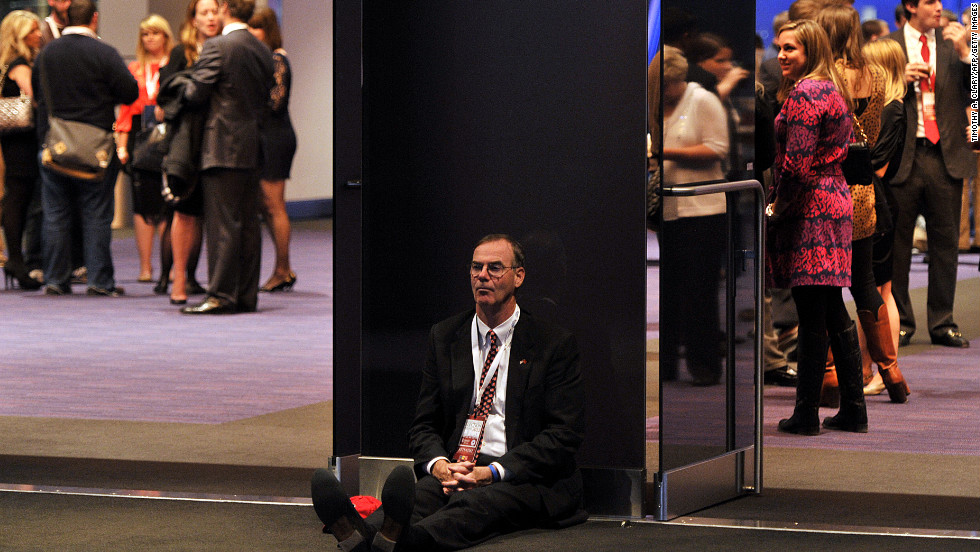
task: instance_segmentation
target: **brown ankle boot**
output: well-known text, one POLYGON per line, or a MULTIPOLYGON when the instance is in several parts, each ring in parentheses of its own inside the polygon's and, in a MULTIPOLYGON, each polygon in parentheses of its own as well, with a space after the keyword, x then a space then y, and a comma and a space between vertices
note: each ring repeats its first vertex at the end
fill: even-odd
POLYGON ((878 310, 877 317, 871 311, 861 310, 857 313, 866 336, 868 347, 871 357, 877 365, 886 389, 892 402, 901 403, 907 402, 907 396, 911 392, 897 364, 897 355, 892 338, 887 310, 885 305, 881 305, 878 310))
POLYGON ((820 396, 820 406, 835 408, 840 407, 840 397, 839 386, 832 352, 828 350, 827 358, 823 381, 820 396))

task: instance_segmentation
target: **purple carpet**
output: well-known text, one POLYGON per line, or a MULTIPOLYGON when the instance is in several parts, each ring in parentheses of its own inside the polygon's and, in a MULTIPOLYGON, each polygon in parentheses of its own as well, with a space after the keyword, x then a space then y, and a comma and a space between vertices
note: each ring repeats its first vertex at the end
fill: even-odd
MULTIPOLYGON (((112 243, 117 283, 127 289, 125 298, 85 297, 85 287, 77 284, 71 297, 53 297, 18 290, 0 291, 0 336, 0 416, 54 417, 190 423, 222 423, 330 400, 332 389, 332 231, 294 229, 291 255, 298 282, 292 293, 260 294, 259 313, 200 317, 181 315, 165 296, 153 295, 152 284, 137 283, 138 264, 133 239, 117 239, 112 243)), ((262 282, 271 274, 272 246, 264 233, 262 282)), ((206 280, 206 253, 202 253, 198 277, 206 280)))
MULTIPOLYGON (((975 327, 963 327, 964 334, 972 338, 970 349, 953 349, 942 347, 916 348, 913 355, 903 348, 899 352, 900 366, 912 390, 908 404, 890 403, 886 394, 867 398, 870 431, 867 435, 823 430, 820 436, 806 437, 777 432, 776 426, 779 420, 791 415, 795 399, 795 389, 767 385, 764 392, 764 442, 767 447, 835 449, 841 450, 903 452, 980 456, 980 434, 977 430, 977 421, 980 417, 980 342, 975 327)), ((647 293, 647 340, 659 339, 659 291, 652 286, 647 293)), ((928 280, 927 265, 921 262, 923 256, 915 255, 910 274, 910 289, 925 288, 928 280)), ((958 275, 960 281, 978 278, 978 254, 961 254, 958 275)), ((647 418, 647 441, 656 442, 659 426, 659 418, 647 418)), ((648 240, 648 259, 657 259, 660 251, 652 232, 648 240)), ((648 273, 649 282, 659 282, 659 267, 649 266, 648 273)), ((833 415, 836 411, 822 407, 821 417, 833 415)), ((917 335, 912 343, 927 343, 928 338, 917 335)), ((845 300, 850 300, 849 292, 844 290, 845 300)))

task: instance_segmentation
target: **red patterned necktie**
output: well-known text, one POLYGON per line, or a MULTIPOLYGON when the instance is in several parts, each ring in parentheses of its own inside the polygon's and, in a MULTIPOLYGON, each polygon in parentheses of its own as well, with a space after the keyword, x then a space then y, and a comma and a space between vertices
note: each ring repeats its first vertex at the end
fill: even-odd
MULTIPOLYGON (((924 99, 925 92, 934 92, 935 75, 933 74, 920 80, 920 89, 923 95, 923 101, 922 105, 924 130, 927 139, 934 144, 938 143, 940 137, 937 122, 935 116, 935 96, 932 105, 927 111, 924 99)), ((920 35, 921 49, 921 56, 924 63, 929 64, 930 60, 930 51, 928 47, 928 38, 924 35, 920 35)))
MULTIPOLYGON (((494 398, 498 371, 496 369, 486 388, 474 408, 473 415, 477 416, 481 416, 485 418, 489 416, 494 398)), ((490 329, 488 336, 490 347, 482 369, 480 380, 480 386, 482 387, 486 377, 499 349, 499 343, 496 334, 490 329)), ((478 444, 474 453, 473 461, 475 462, 483 443, 483 438, 486 425, 485 421, 481 428, 478 444)))
MULTIPOLYGON (((494 398, 498 371, 494 371, 489 383, 481 396, 477 405, 476 405, 474 413, 480 416, 489 416, 494 398)), ((496 334, 490 329, 488 336, 490 344, 488 353, 483 366, 480 379, 480 386, 481 388, 499 349, 499 343, 496 334)))

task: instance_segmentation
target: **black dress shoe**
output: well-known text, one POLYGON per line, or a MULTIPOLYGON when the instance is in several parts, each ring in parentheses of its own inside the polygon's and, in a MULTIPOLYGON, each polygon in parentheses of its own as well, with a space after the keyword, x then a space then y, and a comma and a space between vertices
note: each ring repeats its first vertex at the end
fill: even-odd
POLYGON ((957 348, 969 348, 970 344, 968 340, 965 339, 959 331, 952 329, 948 329, 942 334, 931 338, 933 344, 957 348))
POLYGON ((355 531, 361 535, 362 543, 359 548, 365 550, 369 547, 373 533, 366 525, 347 495, 344 491, 340 483, 328 469, 320 468, 315 470, 311 482, 311 496, 315 513, 324 525, 324 532, 331 531, 336 537, 336 528, 340 527, 339 521, 343 518, 355 531))
POLYGON ((765 371, 764 374, 764 385, 773 385, 789 387, 796 387, 798 380, 796 372, 788 367, 782 367, 777 369, 765 371))
POLYGON ((401 536, 404 529, 408 527, 413 513, 415 501, 415 476, 413 470, 405 465, 398 465, 389 475, 384 484, 381 495, 385 518, 385 523, 382 527, 382 535, 391 540, 397 542, 401 536))
POLYGON ((235 305, 229 301, 221 299, 217 297, 212 296, 207 298, 201 303, 195 306, 190 306, 182 308, 180 312, 184 314, 230 314, 238 312, 235 305))
POLYGON ((909 345, 911 341, 912 335, 911 333, 905 330, 899 330, 899 339, 898 341, 899 347, 904 347, 909 345))
POLYGON ((125 295, 125 291, 122 287, 114 286, 112 288, 108 288, 88 287, 86 294, 90 296, 119 297, 125 295))

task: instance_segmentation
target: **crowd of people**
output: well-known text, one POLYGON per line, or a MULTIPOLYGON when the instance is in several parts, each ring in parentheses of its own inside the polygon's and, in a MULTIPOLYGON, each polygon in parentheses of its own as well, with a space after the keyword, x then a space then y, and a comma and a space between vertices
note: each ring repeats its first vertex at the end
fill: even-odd
POLYGON ((126 293, 116 282, 111 250, 114 191, 120 170, 128 176, 132 197, 134 235, 139 259, 138 282, 156 282, 154 293, 168 295, 173 305, 185 305, 190 295, 206 294, 202 303, 180 309, 185 314, 218 314, 255 311, 258 292, 290 291, 298 278, 289 263, 290 222, 285 209, 285 187, 297 145, 288 110, 292 76, 275 12, 267 7, 256 8, 254 0, 191 0, 177 37, 164 17, 152 14, 139 22, 135 59, 127 66, 117 50, 97 37, 99 14, 93 0, 47 0, 51 13, 43 20, 30 10, 12 10, 0 23, 0 93, 5 98, 27 96, 36 107, 33 130, 0 130, 0 142, 5 166, 0 219, 7 250, 4 268, 6 289, 38 290, 47 295, 72 294, 72 284, 85 284, 89 295, 117 297, 126 293), (62 173, 41 163, 49 116, 86 123, 114 133, 116 152, 96 181, 62 173), (266 221, 275 247, 275 268, 266 282, 259 286, 261 248, 260 217, 266 221), (205 235, 208 241, 208 288, 197 282, 197 267, 205 235), (155 235, 159 237, 160 267, 155 278, 152 255, 155 235), (166 160, 156 140, 167 137, 166 160), (171 193, 178 182, 185 187, 180 195, 171 193))
MULTIPOLYGON (((857 11, 847 0, 797 0, 773 20, 774 40, 768 52, 757 39, 755 172, 767 189, 765 356, 766 382, 797 387, 794 414, 778 423, 781 431, 814 436, 823 428, 856 432, 869 431, 864 396, 886 392, 893 403, 907 403, 911 389, 898 366, 897 348, 908 345, 917 328, 908 288, 916 219, 924 219, 928 242, 927 332, 932 345, 969 348, 953 317, 958 252, 970 250, 971 182, 976 182, 978 156, 967 141, 970 53, 967 10, 959 17, 943 9, 940 0, 905 0, 896 9, 896 31, 880 20, 861 22, 857 11), (858 317, 852 321, 841 292, 848 286, 858 317), (839 407, 838 415, 819 420, 819 406, 839 407), (864 171, 853 168, 864 154, 864 171)), ((719 181, 735 143, 723 130, 732 131, 731 93, 748 74, 732 64, 723 39, 696 29, 694 16, 679 9, 663 12, 664 47, 650 66, 650 102, 664 113, 650 113, 651 167, 665 185, 719 181)), ((661 332, 661 360, 667 359, 666 379, 676 378, 678 347, 686 346, 687 366, 695 386, 717 382, 718 366, 696 352, 718 339, 701 326, 661 332)), ((667 233, 687 216, 689 229, 674 233, 673 240, 693 235, 716 214, 704 208, 684 212, 682 199, 664 198, 661 232, 667 233)), ((702 264, 718 255, 698 237, 698 243, 681 246, 688 258, 695 247, 702 264)), ((671 247, 663 244, 661 270, 667 272, 671 247)), ((685 294, 683 308, 690 311, 698 301, 685 294)), ((667 310, 672 297, 661 297, 667 310)), ((685 275, 685 287, 696 276, 685 275)))

